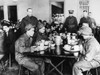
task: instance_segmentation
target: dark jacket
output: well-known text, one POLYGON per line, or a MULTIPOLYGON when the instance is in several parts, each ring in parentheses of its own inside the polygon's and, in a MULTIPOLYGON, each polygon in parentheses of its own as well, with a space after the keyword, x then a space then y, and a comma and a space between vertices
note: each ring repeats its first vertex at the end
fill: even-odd
POLYGON ((77 25, 78 27, 77 22, 77 21, 76 17, 72 16, 68 16, 70 17, 67 17, 64 23, 64 27, 66 28, 68 32, 72 32, 72 33, 77 31, 77 25))
POLYGON ((49 40, 47 36, 46 37, 45 33, 42 33, 38 32, 37 35, 36 41, 47 40, 49 40))
POLYGON ((21 29, 22 35, 25 31, 25 26, 29 24, 31 24, 35 26, 36 27, 37 27, 38 21, 36 17, 32 16, 31 17, 27 16, 22 19, 20 27, 21 29))
POLYGON ((4 40, 4 32, 2 32, 4 31, 0 32, 0 54, 4 53, 4 48, 3 50, 4 44, 3 46, 4 40))
POLYGON ((82 27, 83 23, 88 23, 90 27, 90 18, 89 17, 85 18, 87 17, 82 17, 80 20, 79 24, 79 28, 82 27))
POLYGON ((15 30, 11 29, 8 31, 8 35, 5 31, 4 34, 4 44, 3 42, 4 46, 4 49, 5 53, 14 53, 14 49, 15 37, 14 31, 15 30))

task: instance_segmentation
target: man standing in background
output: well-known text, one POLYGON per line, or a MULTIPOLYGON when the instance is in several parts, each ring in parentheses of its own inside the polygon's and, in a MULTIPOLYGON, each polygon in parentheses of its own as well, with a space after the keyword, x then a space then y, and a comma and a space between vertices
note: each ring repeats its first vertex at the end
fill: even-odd
MULTIPOLYGON (((20 28, 21 30, 21 34, 25 33, 25 26, 29 24, 31 24, 36 28, 38 24, 38 20, 35 16, 31 15, 34 13, 33 12, 32 8, 28 8, 27 11, 27 16, 24 17, 21 22, 20 28)), ((34 43, 36 39, 35 39, 37 35, 35 32, 33 38, 34 38, 32 44, 34 44, 34 43)), ((38 29, 34 30, 37 31, 37 30, 38 29)))
POLYGON ((77 29, 77 21, 76 17, 73 16, 74 10, 69 10, 69 15, 66 19, 64 25, 65 29, 69 32, 74 33, 76 33, 77 29))
POLYGON ((20 27, 21 29, 21 31, 22 35, 25 31, 25 26, 29 24, 31 24, 36 27, 38 23, 38 21, 36 17, 32 15, 33 13, 33 12, 32 8, 28 8, 27 11, 27 16, 26 16, 22 19, 20 27))
POLYGON ((83 16, 80 20, 79 24, 79 28, 83 26, 83 23, 88 23, 90 28, 90 18, 89 18, 87 10, 84 10, 83 12, 83 16))
POLYGON ((92 30, 92 32, 95 36, 96 30, 96 22, 92 15, 92 12, 89 12, 90 23, 90 27, 92 30))

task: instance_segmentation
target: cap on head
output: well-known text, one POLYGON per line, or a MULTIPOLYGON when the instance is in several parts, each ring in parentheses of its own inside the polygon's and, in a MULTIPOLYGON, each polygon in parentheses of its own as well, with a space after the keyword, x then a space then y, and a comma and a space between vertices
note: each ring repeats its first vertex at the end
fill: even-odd
POLYGON ((90 27, 84 26, 80 28, 78 32, 78 34, 83 35, 94 35, 92 33, 92 29, 90 27))
POLYGON ((40 29, 44 27, 45 26, 41 23, 38 24, 38 29, 40 29))
POLYGON ((32 10, 32 8, 28 8, 27 11, 28 13, 28 10, 32 10))
POLYGON ((74 10, 68 10, 69 12, 69 14, 73 14, 74 12, 74 10))

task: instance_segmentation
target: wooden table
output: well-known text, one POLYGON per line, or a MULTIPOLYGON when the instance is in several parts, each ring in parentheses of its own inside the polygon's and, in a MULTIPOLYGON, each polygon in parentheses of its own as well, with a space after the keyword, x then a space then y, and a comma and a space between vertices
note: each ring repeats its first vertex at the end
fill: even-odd
POLYGON ((63 74, 62 70, 59 70, 58 67, 59 66, 63 65, 64 61, 65 63, 66 58, 76 59, 78 57, 76 57, 71 54, 68 54, 64 55, 66 54, 61 55, 57 55, 47 54, 39 54, 28 52, 24 52, 26 53, 22 53, 26 56, 32 58, 36 57, 37 58, 49 59, 50 60, 45 62, 48 63, 53 67, 53 68, 46 73, 46 75, 54 70, 56 70, 60 75, 64 75, 63 74), (56 58, 54 59, 58 58, 61 59, 60 62, 55 65, 56 64, 52 63, 51 58, 56 58))

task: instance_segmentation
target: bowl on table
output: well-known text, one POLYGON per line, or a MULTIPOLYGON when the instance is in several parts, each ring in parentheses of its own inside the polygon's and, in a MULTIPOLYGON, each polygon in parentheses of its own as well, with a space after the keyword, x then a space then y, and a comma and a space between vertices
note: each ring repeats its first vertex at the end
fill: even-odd
POLYGON ((66 45, 63 47, 65 51, 64 52, 65 54, 72 53, 75 55, 73 56, 78 56, 80 49, 79 45, 73 45, 75 46, 68 45, 66 45))
POLYGON ((66 51, 70 51, 71 50, 71 46, 67 44, 65 45, 64 45, 63 49, 66 51))

